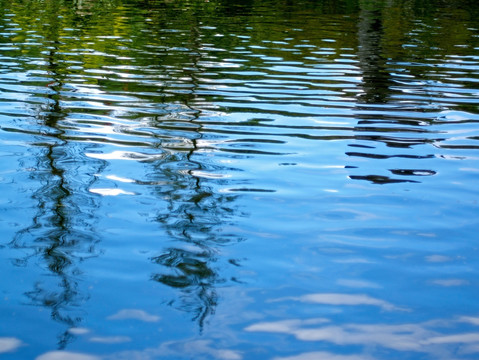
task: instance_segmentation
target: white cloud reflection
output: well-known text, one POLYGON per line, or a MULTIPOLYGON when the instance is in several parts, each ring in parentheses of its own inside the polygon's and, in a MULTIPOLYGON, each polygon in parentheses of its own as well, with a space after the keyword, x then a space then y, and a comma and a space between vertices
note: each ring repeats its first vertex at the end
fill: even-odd
POLYGON ((142 310, 138 309, 123 309, 112 315, 107 318, 109 320, 123 320, 132 319, 147 322, 156 322, 160 320, 160 317, 155 315, 148 314, 148 313, 142 310))
MULTIPOLYGON (((354 354, 338 354, 326 352, 308 352, 286 357, 276 357, 272 360, 362 360, 371 359, 375 352, 384 353, 384 349, 388 351, 426 353, 437 359, 457 359, 457 355, 472 354, 479 354, 479 329, 471 329, 471 326, 479 327, 479 317, 473 316, 463 316, 453 319, 440 319, 419 323, 355 323, 351 322, 343 323, 326 318, 299 319, 295 318, 285 320, 256 322, 246 327, 245 332, 261 332, 291 335, 300 341, 310 342, 328 343, 340 352, 347 350, 351 346, 358 346, 363 348, 354 354), (460 331, 463 323, 467 323, 467 331, 460 331)), ((328 293, 306 295, 294 298, 288 298, 287 300, 315 303, 325 305, 334 305, 351 306, 370 305, 379 307, 386 310, 401 310, 398 307, 385 301, 365 295, 359 295, 328 293)), ((272 301, 283 301, 287 299, 283 298, 272 301)))
POLYGON ((131 341, 131 338, 126 336, 108 336, 102 337, 96 336, 98 337, 93 337, 89 339, 89 341, 98 343, 109 344, 115 344, 129 342, 131 341))
MULTIPOLYGON (((369 353, 371 349, 387 349, 402 352, 419 352, 431 354, 438 359, 452 359, 458 354, 479 354, 479 332, 470 332, 450 334, 441 334, 433 326, 439 323, 431 321, 431 322, 415 324, 399 324, 395 325, 385 324, 356 324, 352 323, 342 324, 333 324, 324 319, 315 326, 310 320, 292 319, 273 322, 260 322, 246 327, 244 331, 253 332, 279 333, 291 335, 301 341, 330 343, 337 347, 360 346, 369 353)), ((314 360, 318 359, 325 360, 358 360, 371 359, 359 353, 352 355, 341 355, 329 353, 317 352, 304 353, 289 357, 277 357, 273 360, 314 360)), ((450 321, 448 332, 451 326, 460 321, 450 321)))
POLYGON ((310 352, 304 353, 294 356, 286 357, 276 357, 272 360, 372 360, 371 356, 359 355, 345 355, 335 354, 327 352, 310 352))
POLYGON ((433 283, 433 284, 445 287, 451 287, 468 285, 470 283, 466 280, 460 279, 438 279, 431 282, 433 283))
POLYGON ((102 358, 92 355, 90 355, 81 353, 77 353, 65 351, 52 351, 41 355, 36 358, 35 360, 99 360, 102 358))
POLYGON ((338 279, 336 284, 352 288, 379 288, 381 287, 377 284, 372 282, 354 279, 338 279))
POLYGON ((452 258, 447 256, 434 254, 435 255, 426 256, 425 259, 427 262, 438 263, 447 262, 452 261, 452 258))
POLYGON ((475 343, 479 344, 479 333, 462 333, 464 334, 459 334, 433 337, 424 341, 424 344, 452 344, 471 343, 475 343))
POLYGON ((167 357, 182 359, 207 359, 230 360, 242 360, 243 357, 241 352, 224 348, 222 348, 217 344, 210 340, 185 340, 183 341, 176 341, 166 342, 155 348, 148 348, 136 351, 129 351, 119 352, 106 357, 107 360, 129 360, 133 359, 138 360, 152 360, 167 357))
POLYGON ((73 328, 68 329, 68 332, 75 335, 82 335, 86 334, 90 332, 90 330, 86 328, 73 327, 73 328))
POLYGON ((463 316, 459 318, 458 321, 463 322, 469 323, 474 325, 478 325, 479 327, 479 317, 465 316, 463 316))
POLYGON ((333 343, 337 345, 373 345, 401 351, 416 351, 420 350, 421 346, 417 339, 427 339, 435 334, 419 325, 411 324, 395 325, 373 324, 355 324, 331 325, 316 327, 311 327, 307 321, 299 320, 295 319, 288 322, 284 321, 276 322, 265 322, 254 324, 244 330, 251 332, 270 332, 290 334, 303 341, 321 341, 333 343))
MULTIPOLYGON (((258 321, 250 317, 251 324, 244 329, 247 333, 260 333, 279 334, 281 341, 285 341, 283 335, 290 335, 298 341, 286 340, 288 344, 295 346, 299 351, 295 354, 278 352, 274 338, 270 345, 265 344, 262 337, 258 337, 257 347, 271 346, 272 353, 271 357, 266 356, 268 350, 265 348, 265 360, 380 360, 385 358, 384 354, 414 358, 414 356, 433 358, 437 360, 446 360, 472 358, 479 354, 479 316, 460 316, 449 319, 438 319, 420 323, 408 323, 400 313, 397 323, 386 320, 382 323, 368 323, 348 322, 344 323, 340 320, 323 317, 282 319, 278 321, 258 321), (307 342, 308 346, 302 346, 300 342, 307 342), (308 352, 299 352, 307 348, 308 352)), ((154 360, 164 358, 180 358, 230 360, 242 360, 247 355, 231 346, 239 345, 228 333, 228 326, 231 322, 226 321, 226 327, 219 332, 214 332, 210 338, 167 341, 156 346, 137 350, 120 351, 98 356, 88 354, 62 351, 52 351, 39 356, 35 360, 154 360)), ((399 308, 385 301, 365 295, 340 294, 336 293, 319 293, 289 299, 295 301, 308 302, 325 305, 361 306, 365 305, 376 306, 382 309, 395 310, 399 308)), ((149 322, 159 321, 159 317, 138 309, 123 309, 107 318, 111 320, 133 319, 149 322)), ((88 341, 105 344, 116 344, 132 340, 126 336, 91 337, 88 341)), ((0 346, 5 339, 14 339, 16 344, 21 344, 20 340, 13 338, 0 338, 0 346)), ((79 328, 77 333, 86 333, 88 329, 79 328)), ((286 299, 278 299, 274 301, 283 301, 286 299)))
POLYGON ((0 337, 0 354, 2 353, 15 351, 17 349, 22 345, 22 343, 19 339, 12 337, 0 337))
POLYGON ((388 311, 399 310, 405 311, 406 309, 398 307, 386 301, 363 294, 353 294, 331 293, 317 293, 313 294, 309 294, 298 297, 291 297, 272 300, 272 302, 287 300, 294 300, 302 302, 339 306, 356 306, 363 305, 376 306, 388 311))

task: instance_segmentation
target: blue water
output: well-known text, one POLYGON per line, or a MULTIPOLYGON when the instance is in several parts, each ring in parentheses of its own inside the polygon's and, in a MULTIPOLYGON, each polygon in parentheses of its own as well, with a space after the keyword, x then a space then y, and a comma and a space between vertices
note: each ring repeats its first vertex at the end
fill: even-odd
POLYGON ((402 1, 398 0, 270 1, 14 0, 0 3, 0 357, 6 359, 65 360, 132 359, 318 360, 473 359, 479 358, 479 160, 479 7, 474 1, 402 1))

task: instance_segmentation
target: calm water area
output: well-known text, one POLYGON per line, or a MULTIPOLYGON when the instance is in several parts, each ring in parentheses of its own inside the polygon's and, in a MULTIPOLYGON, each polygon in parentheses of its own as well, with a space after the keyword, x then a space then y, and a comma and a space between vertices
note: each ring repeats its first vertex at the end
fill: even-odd
POLYGON ((475 0, 48 0, 0 0, 0 359, 69 360, 218 360, 438 360, 479 359, 479 3, 475 0))

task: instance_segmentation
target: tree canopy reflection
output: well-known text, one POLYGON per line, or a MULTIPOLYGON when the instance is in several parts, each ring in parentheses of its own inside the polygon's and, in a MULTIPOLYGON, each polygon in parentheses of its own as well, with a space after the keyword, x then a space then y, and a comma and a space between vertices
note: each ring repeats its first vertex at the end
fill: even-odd
MULTIPOLYGON (((81 262, 89 257, 98 255, 95 249, 98 237, 95 233, 95 218, 93 212, 97 205, 94 198, 88 196, 88 188, 94 179, 82 173, 84 164, 76 157, 82 145, 71 143, 65 135, 66 127, 62 123, 69 113, 61 106, 61 92, 65 84, 65 70, 61 63, 59 32, 61 28, 59 17, 60 8, 57 1, 47 1, 43 20, 48 24, 44 33, 46 49, 44 55, 46 75, 44 79, 47 93, 38 106, 32 105, 40 130, 34 136, 36 140, 33 144, 37 155, 35 168, 32 174, 32 179, 38 186, 31 195, 37 209, 30 226, 19 231, 10 244, 13 248, 25 250, 27 255, 14 261, 16 265, 25 266, 30 262, 40 261, 41 266, 45 268, 45 272, 33 286, 33 289, 25 293, 31 304, 49 309, 53 320, 66 325, 65 331, 58 336, 58 348, 64 348, 73 336, 67 328, 78 326, 84 315, 81 307, 89 296, 81 290, 81 262)), ((97 171, 102 167, 98 163, 97 171)))
MULTIPOLYGON (((174 300, 170 303, 180 309, 191 313, 202 329, 208 316, 213 314, 218 301, 216 287, 225 281, 220 274, 221 269, 216 266, 221 247, 240 240, 237 236, 222 232, 222 228, 228 223, 228 219, 237 212, 234 203, 236 196, 216 192, 214 186, 222 181, 215 181, 202 174, 214 173, 221 169, 209 166, 201 152, 202 148, 199 144, 204 136, 201 130, 202 125, 198 124, 196 130, 190 133, 188 138, 183 139, 188 143, 189 150, 169 156, 160 164, 155 164, 155 174, 171 185, 158 193, 162 198, 167 200, 167 210, 157 215, 156 220, 164 226, 171 238, 172 246, 164 249, 161 254, 152 258, 153 262, 161 266, 165 269, 152 275, 152 279, 180 291, 179 301, 174 300)), ((183 97, 182 101, 190 116, 189 121, 194 124, 202 114, 189 103, 195 101, 195 75, 191 75, 191 91, 183 97)), ((193 56, 193 67, 200 58, 193 56)), ((157 124, 161 126, 161 121, 157 124)))

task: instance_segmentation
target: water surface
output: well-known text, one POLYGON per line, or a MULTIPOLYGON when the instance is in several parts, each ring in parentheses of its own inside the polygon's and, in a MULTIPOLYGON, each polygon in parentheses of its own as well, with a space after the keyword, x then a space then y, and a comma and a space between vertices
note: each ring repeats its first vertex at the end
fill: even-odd
POLYGON ((5 359, 69 360, 118 359, 262 359, 289 360, 472 359, 479 357, 478 254, 479 170, 479 7, 472 1, 341 0, 337 1, 266 1, 14 0, 0 3, 0 269, 2 276, 0 304, 0 354, 5 359))

